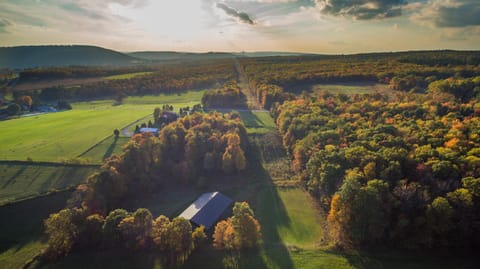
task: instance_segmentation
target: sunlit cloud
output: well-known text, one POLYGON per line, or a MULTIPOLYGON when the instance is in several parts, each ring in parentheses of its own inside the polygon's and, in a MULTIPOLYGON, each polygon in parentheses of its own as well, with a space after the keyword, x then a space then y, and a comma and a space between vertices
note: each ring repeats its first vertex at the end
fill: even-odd
POLYGON ((0 0, 0 46, 39 44, 89 44, 102 46, 123 51, 144 50, 237 51, 270 50, 302 51, 326 53, 343 53, 369 51, 385 51, 411 49, 451 48, 464 49, 478 49, 480 23, 479 0, 408 0, 362 0, 188 0, 169 1, 135 0, 0 0))

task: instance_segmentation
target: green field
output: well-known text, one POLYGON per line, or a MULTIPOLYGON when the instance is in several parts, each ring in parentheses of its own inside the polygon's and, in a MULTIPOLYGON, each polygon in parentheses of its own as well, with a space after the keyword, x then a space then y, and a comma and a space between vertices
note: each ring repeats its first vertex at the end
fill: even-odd
POLYGON ((325 225, 325 218, 318 214, 319 210, 314 207, 312 202, 307 193, 298 188, 277 188, 277 192, 280 199, 280 203, 276 204, 271 208, 264 208, 266 215, 267 213, 279 215, 280 213, 275 211, 283 210, 280 208, 284 207, 286 218, 284 218, 285 221, 277 224, 277 231, 282 242, 287 245, 303 248, 312 248, 321 243, 323 239, 323 228, 325 225))
POLYGON ((0 205, 10 202, 37 196, 53 191, 66 189, 77 185, 84 182, 87 176, 99 168, 88 166, 71 166, 40 164, 26 164, 4 163, 0 163, 0 193, 0 205))
POLYGON ((113 136, 111 136, 106 139, 80 155, 80 158, 85 160, 90 163, 96 163, 101 164, 107 158, 115 154, 121 154, 123 145, 129 142, 130 138, 128 137, 120 137, 116 138, 113 136))
POLYGON ((134 72, 136 73, 131 73, 115 75, 104 77, 105 80, 118 80, 129 79, 140 76, 144 76, 152 74, 152 72, 134 72))
MULTIPOLYGON (((73 103, 73 109, 68 111, 38 115, 0 122, 1 133, 0 138, 2 145, 0 149, 0 160, 25 160, 30 159, 34 161, 60 161, 64 159, 71 159, 80 155, 96 144, 112 135, 114 129, 120 129, 128 125, 136 120, 152 113, 154 108, 166 104, 173 104, 177 108, 188 105, 192 106, 200 101, 203 91, 193 91, 180 94, 175 94, 126 98, 123 105, 113 105, 113 100, 101 100, 86 102, 73 103)), ((103 158, 104 152, 99 151, 99 156, 89 156, 97 160, 103 158)))
POLYGON ((188 106, 192 106, 201 102, 201 98, 206 90, 198 90, 196 91, 191 91, 172 94, 147 95, 143 96, 130 96, 124 99, 123 103, 128 104, 142 105, 149 104, 168 104, 172 105, 177 108, 188 106))
POLYGON ((120 128, 141 117, 153 111, 154 106, 136 106, 132 105, 110 106, 94 106, 94 108, 86 108, 86 104, 74 106, 74 110, 28 117, 0 122, 1 136, 2 146, 0 150, 0 159, 7 160, 26 160, 28 157, 34 161, 58 161, 62 159, 68 159, 76 157, 98 142, 111 135, 114 129, 120 128))
POLYGON ((367 94, 379 92, 384 92, 388 90, 388 86, 383 84, 361 83, 347 83, 343 84, 339 83, 337 84, 317 84, 312 87, 312 92, 315 94, 325 91, 332 93, 339 94, 367 94))
POLYGON ((0 207, 0 214, 2 221, 0 221, 0 267, 7 269, 15 269, 22 268, 26 261, 33 258, 45 245, 43 236, 43 220, 53 213, 65 207, 67 199, 71 196, 71 192, 67 191, 51 195, 0 207))
POLYGON ((248 133, 251 134, 265 134, 271 131, 276 129, 276 126, 272 118, 268 112, 249 112, 243 111, 239 112, 240 116, 244 123, 248 133))

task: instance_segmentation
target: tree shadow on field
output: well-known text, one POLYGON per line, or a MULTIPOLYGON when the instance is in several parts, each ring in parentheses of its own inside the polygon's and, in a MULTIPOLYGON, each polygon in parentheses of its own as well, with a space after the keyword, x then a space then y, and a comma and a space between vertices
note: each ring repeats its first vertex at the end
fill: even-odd
POLYGON ((376 250, 371 250, 367 251, 354 251, 351 253, 335 253, 344 256, 353 267, 359 269, 385 269, 383 268, 394 269, 408 268, 415 269, 426 269, 430 268, 441 269, 456 268, 471 269, 478 268, 478 253, 473 252, 469 253, 468 251, 459 253, 443 250, 433 252, 425 251, 414 251, 376 250))
POLYGON ((264 259, 268 267, 279 268, 294 268, 293 262, 291 258, 289 250, 280 237, 278 231, 280 227, 289 227, 291 222, 284 205, 276 189, 268 172, 261 163, 261 155, 258 143, 253 145, 251 154, 257 158, 250 158, 254 163, 251 169, 255 172, 255 176, 259 179, 261 187, 256 197, 256 201, 252 206, 256 216, 261 224, 263 241, 261 252, 264 259))
POLYGON ((242 111, 240 112, 240 116, 242 120, 247 128, 257 128, 264 127, 264 123, 253 113, 249 110, 250 111, 242 111))
POLYGON ((102 158, 102 160, 104 160, 111 156, 114 151, 118 141, 118 137, 116 136, 115 135, 114 140, 110 146, 109 147, 104 154, 102 158))

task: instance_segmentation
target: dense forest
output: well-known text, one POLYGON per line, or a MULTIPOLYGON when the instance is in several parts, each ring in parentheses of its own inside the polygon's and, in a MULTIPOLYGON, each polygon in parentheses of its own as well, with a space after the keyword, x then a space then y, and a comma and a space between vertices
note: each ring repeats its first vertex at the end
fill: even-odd
POLYGON ((471 247, 480 243, 480 188, 480 104, 477 97, 464 103, 448 95, 433 95, 397 94, 396 99, 381 95, 335 95, 327 92, 315 98, 300 99, 286 102, 276 108, 274 114, 285 146, 292 159, 292 166, 299 175, 298 179, 318 200, 329 211, 328 221, 333 239, 341 246, 377 246, 381 244, 404 248, 433 247, 471 247))
POLYGON ((411 91, 423 93, 428 89, 429 84, 435 81, 451 78, 472 78, 480 75, 480 68, 478 64, 480 56, 478 52, 448 52, 437 51, 433 52, 418 52, 363 54, 338 56, 282 57, 248 58, 240 59, 241 66, 248 79, 249 85, 254 91, 258 100, 265 108, 269 109, 273 103, 292 99, 291 93, 297 94, 318 83, 375 82, 386 84, 393 90, 404 91, 411 91), (445 65, 445 61, 451 61, 451 65, 445 65))
POLYGON ((234 78, 235 76, 232 60, 219 60, 217 61, 207 61, 193 62, 186 64, 178 64, 151 66, 142 69, 132 68, 87 68, 79 67, 57 68, 41 68, 26 70, 20 73, 20 82, 27 81, 37 80, 81 78, 91 77, 93 75, 100 76, 130 72, 147 71, 152 73, 136 77, 110 80, 106 79, 89 83, 83 83, 79 80, 78 85, 70 86, 56 86, 30 91, 14 91, 14 95, 29 95, 35 100, 47 101, 60 100, 104 98, 123 96, 168 93, 201 88, 211 87, 217 84, 220 85, 234 78))

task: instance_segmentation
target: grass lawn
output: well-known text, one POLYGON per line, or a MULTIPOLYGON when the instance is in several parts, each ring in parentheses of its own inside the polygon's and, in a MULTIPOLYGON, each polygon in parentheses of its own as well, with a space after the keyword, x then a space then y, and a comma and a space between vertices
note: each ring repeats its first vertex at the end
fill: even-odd
POLYGON ((40 195, 56 190, 62 190, 83 183, 88 175, 97 170, 97 168, 89 166, 70 166, 39 164, 17 164, 1 163, 0 166, 0 195, 0 205, 10 202, 40 195))
POLYGON ((276 129, 276 126, 272 118, 268 112, 249 112, 243 111, 239 112, 240 116, 244 123, 248 133, 251 134, 265 134, 271 131, 276 129))
POLYGON ((192 106, 196 104, 201 103, 201 99, 206 89, 202 90, 199 90, 168 94, 151 95, 139 96, 130 96, 124 99, 124 104, 134 104, 139 105, 152 104, 159 105, 164 104, 168 104, 172 105, 177 109, 181 107, 188 106, 192 106))
POLYGON ((128 137, 118 137, 116 140, 114 136, 111 136, 106 139, 85 152, 79 156, 83 159, 86 159, 90 163, 96 163, 100 164, 103 163, 103 160, 115 154, 119 154, 123 152, 122 149, 123 145, 129 142, 130 138, 128 137))
POLYGON ((98 142, 111 135, 114 129, 120 128, 137 119, 153 111, 154 106, 137 106, 131 105, 109 106, 95 106, 88 108, 86 104, 75 106, 73 110, 4 121, 0 122, 1 136, 2 146, 0 150, 0 159, 7 160, 25 160, 30 157, 33 161, 58 161, 62 159, 68 159, 76 157, 98 142))
MULTIPOLYGON (((180 94, 175 94, 126 98, 123 105, 114 106, 112 100, 102 100, 74 103, 72 110, 54 113, 38 115, 0 122, 0 139, 2 146, 0 150, 0 160, 25 160, 29 158, 35 161, 58 161, 77 157, 102 140, 112 135, 113 130, 123 128, 138 119, 153 113, 153 109, 164 104, 173 104, 176 108, 188 105, 193 105, 200 102, 203 91, 193 91, 180 94)), ((97 156, 88 156, 101 160, 106 152, 99 150, 97 156)))
POLYGON ((314 207, 312 202, 307 193, 298 188, 277 188, 277 192, 282 205, 277 204, 271 209, 266 211, 267 214, 281 214, 275 211, 282 210, 279 208, 284 207, 286 218, 283 218, 284 222, 277 223, 277 230, 280 238, 285 245, 293 245, 302 248, 312 248, 321 243, 323 235, 323 227, 326 219, 320 215, 318 210, 314 207))
POLYGON ((144 76, 152 74, 152 72, 133 72, 135 73, 130 73, 115 75, 104 77, 105 80, 116 80, 129 79, 140 76, 144 76))
POLYGON ((376 93, 377 91, 384 92, 388 90, 388 86, 383 84, 371 83, 347 83, 343 84, 340 83, 336 84, 317 84, 312 87, 312 92, 315 94, 319 93, 323 91, 329 91, 330 93, 341 94, 363 94, 376 93))
POLYGON ((32 258, 45 246, 43 235, 43 220, 53 213, 65 207, 66 201, 70 196, 72 192, 68 191, 17 203, 0 207, 0 217, 2 221, 0 221, 0 268, 13 269, 22 268, 26 261, 32 258))

